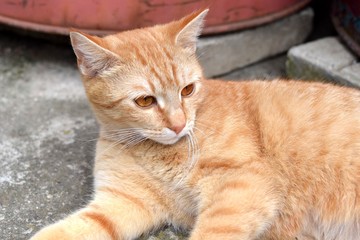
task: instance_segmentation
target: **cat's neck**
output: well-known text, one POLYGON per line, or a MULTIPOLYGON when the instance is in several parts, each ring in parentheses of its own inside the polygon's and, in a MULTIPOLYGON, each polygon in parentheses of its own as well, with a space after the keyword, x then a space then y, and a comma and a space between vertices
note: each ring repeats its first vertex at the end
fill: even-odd
POLYGON ((146 140, 138 144, 131 146, 127 146, 126 143, 119 143, 115 140, 103 138, 100 137, 97 146, 95 168, 95 176, 97 171, 107 169, 111 166, 111 171, 119 173, 129 171, 129 169, 138 169, 137 171, 145 173, 172 188, 177 188, 182 187, 187 178, 194 167, 198 159, 195 158, 194 153, 188 141, 187 136, 185 136, 173 145, 166 145, 150 140, 146 140))
POLYGON ((189 141, 188 136, 184 136, 177 142, 175 144, 167 145, 159 143, 150 139, 141 139, 140 135, 138 141, 132 141, 132 138, 128 139, 122 139, 116 138, 116 135, 111 135, 105 134, 107 129, 101 128, 100 131, 99 140, 102 149, 107 149, 111 152, 119 153, 120 152, 124 153, 129 154, 139 159, 144 158, 149 156, 154 157, 162 158, 166 156, 177 155, 182 152, 188 152, 189 141))

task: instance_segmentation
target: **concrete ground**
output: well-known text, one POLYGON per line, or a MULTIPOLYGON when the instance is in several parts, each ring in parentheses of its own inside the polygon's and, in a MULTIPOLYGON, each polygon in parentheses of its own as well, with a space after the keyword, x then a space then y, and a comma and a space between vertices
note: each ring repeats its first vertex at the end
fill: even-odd
POLYGON ((90 198, 92 181, 91 172, 95 140, 97 133, 97 126, 88 106, 75 64, 74 56, 69 46, 63 45, 58 45, 1 31, 0 36, 0 206, 0 235, 3 240, 26 239, 42 226, 61 218, 70 212, 84 204, 90 198))
MULTIPOLYGON (((62 218, 68 214, 86 204, 92 193, 92 171, 94 151, 98 128, 87 102, 79 75, 76 66, 75 58, 70 45, 31 38, 0 30, 0 238, 4 240, 18 240, 27 239, 41 227, 62 218)), ((270 59, 221 76, 226 79, 244 79, 285 77, 285 67, 286 55, 282 54, 270 59)), ((182 239, 183 235, 179 233, 175 234, 170 228, 142 238, 145 239, 182 239)))

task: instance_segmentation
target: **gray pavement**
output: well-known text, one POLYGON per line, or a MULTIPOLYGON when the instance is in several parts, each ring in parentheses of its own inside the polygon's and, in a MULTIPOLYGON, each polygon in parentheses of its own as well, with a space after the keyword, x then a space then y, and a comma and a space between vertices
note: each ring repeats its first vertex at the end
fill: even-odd
POLYGON ((95 142, 90 140, 96 138, 97 126, 86 101, 84 91, 76 69, 73 53, 69 46, 53 44, 1 31, 0 36, 0 235, 3 240, 26 239, 43 225, 55 221, 84 204, 91 194, 91 185, 92 181, 91 172, 95 142))

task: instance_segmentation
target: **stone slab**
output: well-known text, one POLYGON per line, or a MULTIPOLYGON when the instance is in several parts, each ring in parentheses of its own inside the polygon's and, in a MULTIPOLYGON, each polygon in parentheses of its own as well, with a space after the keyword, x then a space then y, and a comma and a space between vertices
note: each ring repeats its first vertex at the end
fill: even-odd
POLYGON ((252 29, 224 35, 201 38, 198 45, 198 56, 204 68, 205 75, 209 77, 219 76, 231 71, 279 54, 285 52, 292 47, 301 43, 305 40, 312 30, 313 11, 310 7, 297 13, 272 23, 252 29))
POLYGON ((286 64, 287 73, 289 77, 293 78, 309 80, 322 80, 334 82, 344 85, 360 87, 360 65, 355 55, 336 37, 327 37, 291 48, 288 54, 288 59, 286 64))

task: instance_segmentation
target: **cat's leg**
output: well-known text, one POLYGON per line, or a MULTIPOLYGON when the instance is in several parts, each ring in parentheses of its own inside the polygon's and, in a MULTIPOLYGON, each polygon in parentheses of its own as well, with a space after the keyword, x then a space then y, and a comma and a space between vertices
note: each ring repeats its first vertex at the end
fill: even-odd
POLYGON ((161 209, 161 205, 150 198, 146 198, 146 193, 144 193, 144 199, 134 196, 130 193, 124 192, 115 189, 105 188, 97 192, 94 200, 85 208, 78 211, 66 218, 39 231, 31 240, 109 240, 133 239, 156 226, 163 223, 164 219, 163 209, 161 209))
POLYGON ((205 180, 210 185, 203 186, 204 192, 208 192, 203 198, 200 207, 200 213, 194 228, 190 236, 190 240, 215 240, 219 239, 254 240, 259 238, 272 224, 277 215, 278 209, 281 204, 278 191, 268 180, 256 175, 248 175, 244 177, 232 177, 220 178, 221 185, 217 176, 213 181, 205 180), (208 191, 215 186, 214 191, 208 191))

